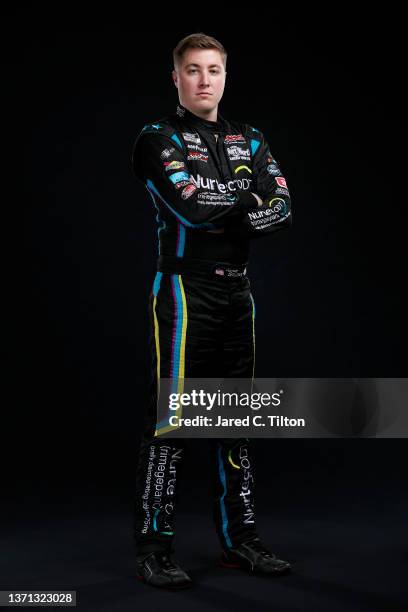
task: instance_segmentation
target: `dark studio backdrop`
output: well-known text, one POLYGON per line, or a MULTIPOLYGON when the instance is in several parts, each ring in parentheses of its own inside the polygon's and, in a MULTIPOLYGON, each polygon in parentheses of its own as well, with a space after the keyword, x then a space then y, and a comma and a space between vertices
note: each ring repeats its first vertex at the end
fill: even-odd
MULTIPOLYGON (((172 49, 180 38, 196 30, 219 37, 229 52, 226 90, 220 109, 225 116, 247 122, 263 131, 286 176, 293 200, 294 224, 291 230, 253 244, 249 273, 257 309, 257 377, 394 377, 406 375, 406 357, 402 339, 405 315, 402 303, 404 280, 403 208, 398 147, 401 67, 399 37, 392 34, 393 19, 349 18, 346 14, 321 15, 304 23, 287 18, 270 20, 267 13, 258 16, 258 27, 248 28, 243 21, 225 27, 195 20, 159 30, 150 20, 92 28, 67 27, 59 20, 50 28, 33 27, 28 16, 13 15, 8 23, 15 31, 5 65, 13 105, 3 127, 13 133, 14 187, 19 232, 7 264, 13 308, 7 323, 11 392, 5 401, 3 447, 7 450, 1 476, 6 484, 3 511, 13 510, 13 516, 52 515, 60 505, 76 513, 87 507, 124 505, 130 512, 142 415, 147 402, 149 377, 147 307, 157 256, 155 214, 146 190, 132 176, 130 159, 133 142, 143 125, 174 110, 178 96, 171 79, 172 49)), ((336 439, 328 440, 256 440, 259 509, 308 514, 335 512, 381 512, 386 507, 398 513, 406 507, 403 472, 406 440, 336 439)), ((184 510, 208 505, 206 488, 196 478, 197 465, 206 465, 206 441, 192 442, 199 459, 186 463, 184 510)), ((206 483, 205 466, 200 471, 206 483)))

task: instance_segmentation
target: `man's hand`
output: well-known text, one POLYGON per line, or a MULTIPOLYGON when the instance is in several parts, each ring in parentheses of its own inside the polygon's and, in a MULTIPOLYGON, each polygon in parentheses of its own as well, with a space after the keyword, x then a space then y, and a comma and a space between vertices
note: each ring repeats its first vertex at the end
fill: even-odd
MULTIPOLYGON (((256 193, 252 192, 250 193, 256 198, 258 206, 262 206, 263 202, 262 200, 256 193)), ((224 233, 224 228, 219 228, 221 229, 207 230, 206 230, 207 232, 212 233, 224 233)))
POLYGON ((261 206, 263 203, 262 199, 255 193, 251 192, 251 193, 256 199, 258 203, 258 206, 261 206))

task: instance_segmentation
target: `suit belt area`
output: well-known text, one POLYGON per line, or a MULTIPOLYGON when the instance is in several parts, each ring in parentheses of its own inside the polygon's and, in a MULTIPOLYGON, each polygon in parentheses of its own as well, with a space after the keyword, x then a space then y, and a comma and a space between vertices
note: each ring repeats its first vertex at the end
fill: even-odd
POLYGON ((217 262, 195 259, 184 259, 167 255, 158 257, 158 271, 171 274, 186 274, 193 275, 197 274, 209 276, 214 276, 222 278, 236 278, 246 276, 247 264, 234 264, 223 262, 217 262))

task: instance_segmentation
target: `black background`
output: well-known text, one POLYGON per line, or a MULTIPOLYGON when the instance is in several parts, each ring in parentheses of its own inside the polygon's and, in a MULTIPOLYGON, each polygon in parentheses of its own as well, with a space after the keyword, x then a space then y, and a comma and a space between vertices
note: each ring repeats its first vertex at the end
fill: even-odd
MULTIPOLYGON (((271 7, 259 10, 235 8, 232 18, 199 20, 176 5, 167 17, 160 13, 96 13, 70 20, 61 7, 58 15, 16 10, 5 19, 4 77, 8 84, 3 97, 11 103, 3 115, 3 131, 12 138, 3 150, 13 166, 5 178, 12 181, 4 208, 17 214, 16 232, 5 254, 5 295, 12 308, 4 319, 8 352, 3 412, 3 471, 5 499, 20 514, 57 512, 53 504, 66 504, 74 511, 82 504, 98 505, 102 497, 131 508, 140 428, 148 394, 147 302, 154 274, 157 250, 154 212, 146 191, 131 174, 130 160, 133 141, 143 125, 174 110, 178 95, 171 80, 172 50, 181 37, 198 30, 220 38, 229 53, 226 91, 220 109, 226 117, 244 121, 263 131, 286 176, 293 200, 294 229, 254 244, 249 272, 257 308, 257 376, 405 377, 406 355, 402 333, 406 318, 402 298, 406 282, 401 144, 402 41, 396 25, 401 17, 390 8, 385 13, 356 15, 350 8, 283 12, 271 7)), ((346 511, 352 498, 367 498, 377 509, 386 503, 398 511, 406 494, 403 474, 406 440, 339 440, 257 440, 260 507, 299 508, 309 512, 317 498, 328 511, 333 494, 346 511)), ((202 504, 208 493, 195 474, 197 461, 186 466, 189 491, 184 508, 202 504)), ((193 441, 200 462, 206 460, 206 441, 193 441)), ((6 244, 11 234, 6 223, 3 229, 6 244)))

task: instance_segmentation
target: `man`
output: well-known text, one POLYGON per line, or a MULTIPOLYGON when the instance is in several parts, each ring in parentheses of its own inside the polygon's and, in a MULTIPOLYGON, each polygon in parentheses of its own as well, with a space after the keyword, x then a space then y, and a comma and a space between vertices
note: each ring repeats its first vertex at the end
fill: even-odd
MULTIPOLYGON (((173 588, 189 586, 191 579, 171 557, 174 534, 174 516, 178 473, 185 451, 183 438, 160 438, 160 425, 156 423, 157 390, 160 378, 254 377, 254 325, 255 309, 246 272, 250 239, 269 235, 291 224, 290 198, 285 180, 261 132, 245 124, 227 121, 219 114, 218 107, 224 91, 226 72, 226 50, 216 39, 200 33, 187 36, 175 47, 173 79, 180 101, 175 114, 145 126, 136 141, 132 161, 135 174, 146 185, 157 212, 159 243, 158 269, 150 300, 152 371, 152 392, 145 431, 141 443, 137 479, 135 518, 135 538, 138 550, 137 562, 139 577, 154 586, 173 588)), ((253 485, 253 470, 248 440, 217 439, 210 441, 214 495, 214 519, 222 550, 221 564, 266 574, 281 574, 291 569, 288 562, 278 559, 261 544, 255 527, 253 485)))

